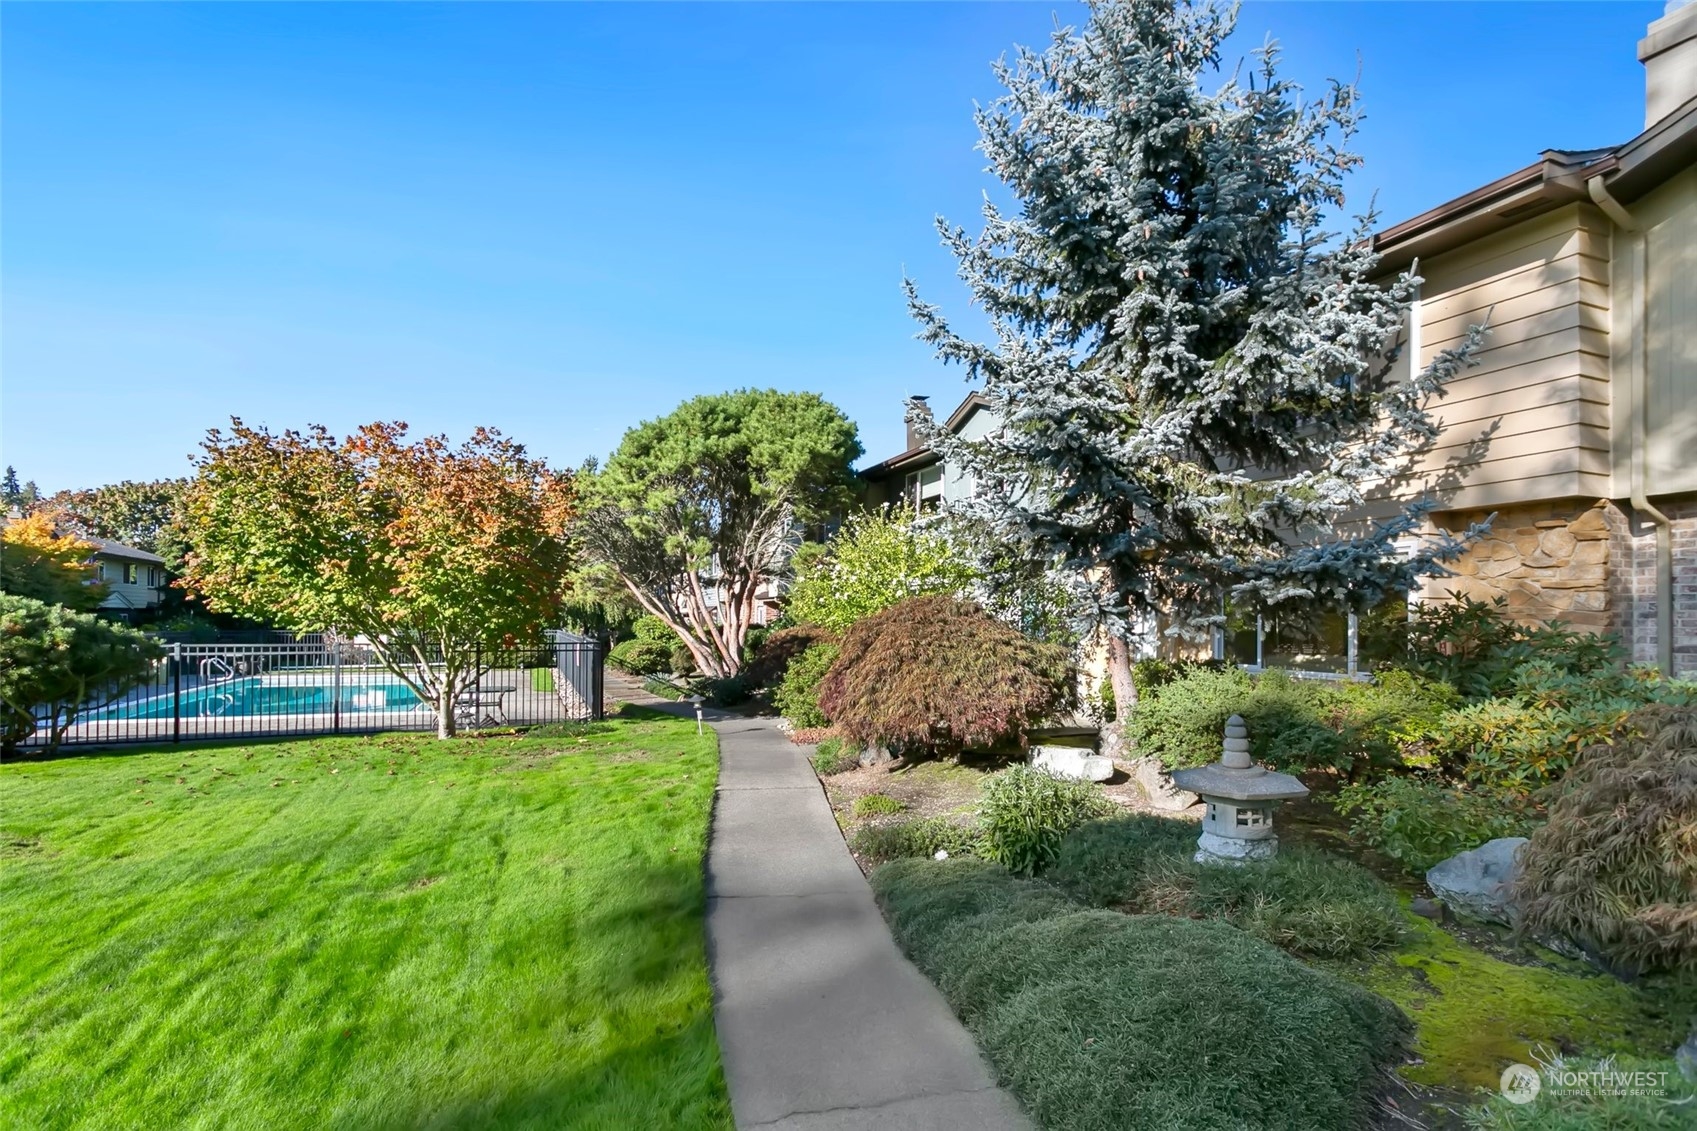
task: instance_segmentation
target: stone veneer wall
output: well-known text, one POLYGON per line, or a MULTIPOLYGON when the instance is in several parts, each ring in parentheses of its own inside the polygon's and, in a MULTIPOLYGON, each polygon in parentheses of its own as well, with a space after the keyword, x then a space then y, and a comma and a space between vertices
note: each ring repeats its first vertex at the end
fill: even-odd
MULTIPOLYGON (((1633 663, 1654 663, 1657 658, 1657 605, 1654 528, 1647 523, 1635 523, 1628 514, 1610 507, 1614 511, 1610 546, 1612 603, 1615 611, 1614 631, 1619 634, 1633 663)), ((1673 673, 1687 678, 1697 677, 1697 495, 1671 500, 1656 499, 1657 507, 1672 520, 1674 622, 1673 673)))
MULTIPOLYGON (((1616 629, 1609 570, 1613 543, 1612 506, 1603 500, 1593 504, 1556 502, 1498 509, 1490 531, 1474 544, 1462 559, 1451 566, 1457 576, 1429 580, 1421 595, 1424 600, 1443 599, 1452 591, 1483 601, 1505 598, 1509 614, 1524 623, 1564 622, 1572 627, 1598 632, 1616 629)), ((1455 512, 1441 517, 1442 525, 1456 533, 1486 518, 1491 512, 1455 512)))

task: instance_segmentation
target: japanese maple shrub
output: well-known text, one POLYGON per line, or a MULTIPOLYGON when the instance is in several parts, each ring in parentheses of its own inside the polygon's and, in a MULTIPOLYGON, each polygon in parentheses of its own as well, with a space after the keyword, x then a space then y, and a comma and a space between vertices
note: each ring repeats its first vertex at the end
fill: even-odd
POLYGON ((1040 720, 1072 706, 1076 690, 1068 652, 1062 646, 1030 640, 971 602, 943 595, 911 598, 856 623, 844 636, 839 657, 819 688, 818 705, 844 736, 864 744, 923 749, 948 755, 1010 739, 1022 742, 1026 731, 1040 720))

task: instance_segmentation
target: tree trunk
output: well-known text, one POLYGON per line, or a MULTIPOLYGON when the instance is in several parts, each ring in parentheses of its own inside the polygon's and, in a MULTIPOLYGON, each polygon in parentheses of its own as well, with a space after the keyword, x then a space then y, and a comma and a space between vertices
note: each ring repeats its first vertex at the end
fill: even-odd
POLYGON ((1103 728, 1103 753, 1115 758, 1130 757, 1125 727, 1137 704, 1137 689, 1132 677, 1132 661, 1129 645, 1124 639, 1110 633, 1108 640, 1108 670, 1115 701, 1115 719, 1103 728))
POLYGON ((454 709, 456 695, 455 680, 446 672, 438 692, 438 739, 452 739, 456 733, 454 709))

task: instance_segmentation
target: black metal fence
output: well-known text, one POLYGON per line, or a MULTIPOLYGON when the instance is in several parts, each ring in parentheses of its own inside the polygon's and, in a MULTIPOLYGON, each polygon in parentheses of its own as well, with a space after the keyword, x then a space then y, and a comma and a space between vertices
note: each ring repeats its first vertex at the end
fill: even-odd
MULTIPOLYGON (((317 636, 288 643, 171 643, 148 680, 118 697, 85 704, 62 733, 62 744, 168 742, 262 736, 437 729, 437 706, 418 693, 433 686, 442 669, 440 654, 403 664, 406 680, 382 665, 370 644, 317 636)), ((471 668, 450 708, 459 729, 595 720, 603 717, 604 649, 599 640, 556 630, 537 646, 492 646, 474 649, 471 668)), ((49 743, 52 720, 44 716, 27 746, 49 743)))

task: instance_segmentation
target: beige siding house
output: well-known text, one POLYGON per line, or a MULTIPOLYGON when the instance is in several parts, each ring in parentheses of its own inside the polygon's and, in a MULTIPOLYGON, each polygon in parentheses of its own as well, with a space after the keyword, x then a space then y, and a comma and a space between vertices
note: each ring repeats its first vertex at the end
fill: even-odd
POLYGON ((147 551, 105 539, 88 538, 97 547, 92 559, 95 565, 97 579, 109 586, 109 592, 98 611, 126 619, 160 604, 168 578, 164 559, 147 551))
POLYGON ((1375 241, 1389 269, 1417 263, 1424 282, 1410 319, 1408 353, 1422 364, 1459 341, 1473 323, 1491 328, 1477 365, 1453 382, 1437 413, 1444 428, 1417 489, 1433 493, 1441 505, 1436 524, 1454 530, 1494 513, 1493 529, 1459 565, 1460 576, 1431 583, 1425 598, 1456 590, 1481 598, 1503 597, 1518 617, 1619 633, 1634 660, 1697 676, 1697 5, 1687 5, 1652 24, 1638 51, 1647 74, 1646 130, 1619 147, 1575 153, 1548 151, 1534 164, 1379 234, 1375 241))

